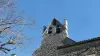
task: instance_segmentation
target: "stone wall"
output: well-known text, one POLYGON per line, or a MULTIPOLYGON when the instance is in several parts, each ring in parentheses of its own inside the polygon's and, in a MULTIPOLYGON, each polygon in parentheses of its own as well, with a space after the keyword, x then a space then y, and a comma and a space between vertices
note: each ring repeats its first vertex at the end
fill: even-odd
POLYGON ((61 34, 47 35, 49 34, 45 35, 40 47, 34 52, 34 55, 39 56, 62 56, 60 55, 59 55, 59 51, 57 50, 57 46, 61 46, 66 44, 70 44, 74 43, 74 41, 68 38, 64 35, 64 32, 59 33, 61 34), (64 43, 62 42, 66 41, 66 43, 64 43))
POLYGON ((58 50, 60 54, 58 55, 65 56, 83 56, 95 54, 96 56, 100 56, 100 41, 97 41, 93 42, 84 44, 71 47, 58 50))

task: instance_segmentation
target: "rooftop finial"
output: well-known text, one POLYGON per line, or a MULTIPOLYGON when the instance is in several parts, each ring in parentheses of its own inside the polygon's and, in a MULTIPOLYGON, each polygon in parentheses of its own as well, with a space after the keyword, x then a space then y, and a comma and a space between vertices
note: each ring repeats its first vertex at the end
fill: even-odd
POLYGON ((68 22, 65 18, 64 20, 64 27, 66 28, 65 33, 66 31, 66 36, 69 37, 68 34, 68 22))

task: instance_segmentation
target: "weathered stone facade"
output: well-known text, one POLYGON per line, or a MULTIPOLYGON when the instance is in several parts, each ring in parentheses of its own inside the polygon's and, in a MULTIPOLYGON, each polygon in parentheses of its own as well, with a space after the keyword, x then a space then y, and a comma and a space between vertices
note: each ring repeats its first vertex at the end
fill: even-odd
MULTIPOLYGON (((95 56, 100 56, 100 40, 96 41, 94 41, 89 43, 77 45, 75 46, 70 46, 72 47, 58 49, 61 56, 63 55, 66 56, 82 56, 91 55, 95 54, 95 56)), ((98 39, 100 39, 99 37, 98 39)))
POLYGON ((67 27, 63 27, 65 26, 63 25, 58 21, 54 18, 47 28, 43 30, 43 40, 40 47, 33 53, 33 56, 90 56, 88 55, 92 56, 90 55, 94 56, 92 55, 99 56, 100 56, 100 43, 99 38, 100 40, 99 36, 98 38, 84 41, 76 42, 75 41, 71 39, 66 36, 66 30, 65 32, 66 28, 67 27))

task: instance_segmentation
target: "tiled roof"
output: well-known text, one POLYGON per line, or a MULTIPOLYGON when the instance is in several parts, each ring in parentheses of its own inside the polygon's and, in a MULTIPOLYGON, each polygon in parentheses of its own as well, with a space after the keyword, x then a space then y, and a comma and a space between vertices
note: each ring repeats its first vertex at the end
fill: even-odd
POLYGON ((69 45, 58 46, 57 49, 60 49, 67 48, 75 46, 84 44, 96 41, 99 41, 100 39, 100 37, 95 37, 97 38, 94 38, 82 41, 77 42, 73 44, 69 45))

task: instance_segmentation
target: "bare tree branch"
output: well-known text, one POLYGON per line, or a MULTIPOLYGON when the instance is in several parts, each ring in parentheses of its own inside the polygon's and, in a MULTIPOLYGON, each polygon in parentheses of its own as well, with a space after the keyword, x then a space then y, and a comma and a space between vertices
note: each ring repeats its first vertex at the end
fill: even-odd
POLYGON ((13 46, 19 45, 23 45, 24 44, 25 36, 23 35, 21 31, 26 27, 24 26, 33 25, 34 23, 34 21, 30 20, 30 23, 27 23, 24 17, 20 15, 17 15, 17 14, 14 9, 15 4, 14 3, 13 1, 15 0, 0 0, 0 12, 4 12, 0 14, 0 16, 2 15, 4 16, 0 17, 0 36, 1 37, 3 38, 0 38, 0 52, 1 51, 7 54, 8 52, 14 49, 17 49, 14 47, 12 47, 12 49, 8 47, 10 46, 14 45, 13 46), (3 10, 7 10, 8 11, 3 11, 3 10))

